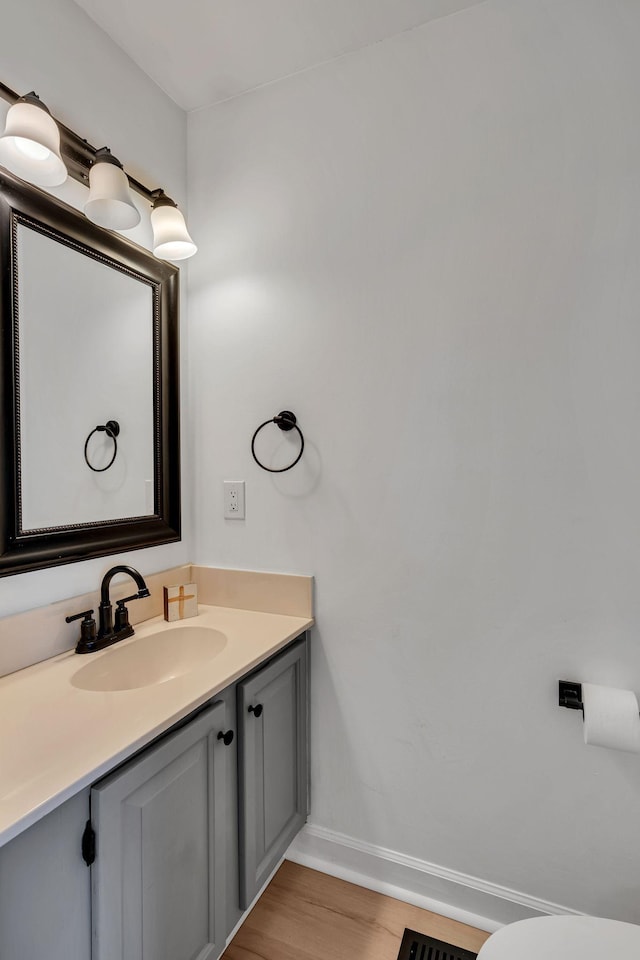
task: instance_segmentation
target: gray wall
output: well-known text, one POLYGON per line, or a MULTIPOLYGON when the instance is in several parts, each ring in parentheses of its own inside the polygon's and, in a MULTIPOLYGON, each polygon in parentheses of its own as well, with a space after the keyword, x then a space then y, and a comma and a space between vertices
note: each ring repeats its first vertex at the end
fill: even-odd
POLYGON ((640 273, 639 5, 629 0, 531 0, 526 3, 490 1, 189 117, 190 224, 201 248, 190 268, 190 355, 196 562, 316 574, 318 627, 312 646, 313 820, 323 827, 575 908, 640 921, 640 834, 637 829, 640 764, 637 757, 582 746, 579 717, 556 707, 557 680, 566 676, 640 689, 640 429, 640 273), (295 410, 307 438, 304 460, 293 472, 272 478, 252 464, 248 443, 257 424, 285 407, 295 410), (247 520, 223 521, 222 479, 247 480, 247 520))
MULTIPOLYGON (((638 362, 639 352, 640 135, 637 115, 639 7, 631 0, 532 0, 525 4, 491 1, 193 116, 190 121, 190 227, 202 251, 191 264, 189 371, 190 417, 184 508, 199 517, 195 539, 129 557, 145 573, 185 561, 316 574, 319 625, 313 643, 313 816, 317 823, 360 839, 577 908, 640 921, 640 840, 635 828, 640 767, 635 757, 582 747, 579 719, 554 707, 555 683, 563 675, 640 689, 637 492, 640 487, 638 362), (292 473, 272 478, 252 464, 247 445, 257 423, 286 406, 295 409, 308 439, 304 461, 292 473), (247 478, 247 521, 223 522, 221 480, 247 478)), ((60 118, 97 144, 108 144, 133 174, 185 201, 185 117, 70 0, 23 0, 4 9, 0 49, 2 80, 21 92, 35 88, 60 118)), ((0 580, 0 616, 96 588, 109 558, 0 580)), ((70 185, 66 199, 82 204, 82 188, 70 185)))
MULTIPOLYGON (((13 0, 3 6, 0 57, 2 81, 21 94, 34 89, 57 117, 98 147, 108 145, 129 171, 151 187, 163 186, 183 208, 186 195, 186 116, 113 42, 72 0, 13 0)), ((112 559, 102 559, 0 579, 0 617, 95 589, 112 559)), ((145 574, 183 563, 190 558, 188 544, 191 517, 190 498, 185 497, 185 536, 182 543, 131 553, 127 558, 145 574)), ((72 181, 51 191, 72 205, 82 207, 87 198, 87 189, 72 181)), ((150 246, 151 238, 147 204, 140 227, 126 234, 143 245, 150 246)), ((8 104, 0 100, 0 119, 3 125, 8 104)), ((190 477, 185 469, 182 480, 187 485, 190 477)), ((64 365, 65 357, 52 359, 64 365)), ((187 345, 184 322, 183 345, 187 345)))

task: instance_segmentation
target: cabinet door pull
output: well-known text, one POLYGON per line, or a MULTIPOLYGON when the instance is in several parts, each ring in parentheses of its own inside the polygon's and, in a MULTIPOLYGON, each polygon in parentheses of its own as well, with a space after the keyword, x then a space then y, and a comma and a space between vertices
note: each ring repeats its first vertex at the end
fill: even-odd
POLYGON ((222 740, 226 746, 230 745, 233 741, 234 737, 233 729, 225 732, 221 731, 218 733, 217 738, 218 740, 222 740))
POLYGON ((95 862, 96 856, 96 835, 90 820, 87 820, 81 843, 81 848, 82 856, 87 866, 91 866, 95 862))
POLYGON ((257 704, 256 706, 250 705, 247 712, 253 713, 256 718, 260 717, 263 711, 263 704, 257 704))

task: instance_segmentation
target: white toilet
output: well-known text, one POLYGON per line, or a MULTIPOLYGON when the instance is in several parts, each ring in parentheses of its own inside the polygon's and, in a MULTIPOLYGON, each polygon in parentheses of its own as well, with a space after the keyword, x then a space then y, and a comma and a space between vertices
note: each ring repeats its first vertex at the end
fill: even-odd
POLYGON ((633 924, 587 916, 551 916, 520 921, 505 926, 492 935, 485 943, 478 955, 478 960, 614 960, 640 960, 640 926, 633 924))

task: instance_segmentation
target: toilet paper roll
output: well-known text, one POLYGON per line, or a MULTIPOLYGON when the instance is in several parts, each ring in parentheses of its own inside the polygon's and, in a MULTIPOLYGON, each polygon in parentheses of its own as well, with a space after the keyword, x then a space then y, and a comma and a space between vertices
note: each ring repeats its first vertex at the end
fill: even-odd
POLYGON ((584 712, 584 740, 586 744, 605 747, 632 752, 640 753, 640 717, 638 703, 635 693, 631 691, 592 684, 582 683, 582 697, 584 712))

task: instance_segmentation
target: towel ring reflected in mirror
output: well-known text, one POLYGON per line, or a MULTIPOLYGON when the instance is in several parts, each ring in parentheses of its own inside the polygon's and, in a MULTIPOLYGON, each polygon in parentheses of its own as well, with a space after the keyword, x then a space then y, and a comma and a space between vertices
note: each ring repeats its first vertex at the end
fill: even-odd
POLYGON ((120 427, 118 422, 114 420, 110 420, 104 425, 97 425, 89 434, 85 442, 84 449, 84 457, 88 467, 93 471, 97 473, 104 472, 112 466, 116 459, 118 448, 116 439, 120 432, 120 427), (98 432, 105 432, 109 438, 113 439, 113 453, 111 458, 105 467, 96 467, 90 462, 88 454, 88 449, 91 438, 98 432))

